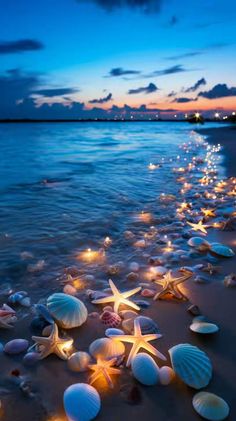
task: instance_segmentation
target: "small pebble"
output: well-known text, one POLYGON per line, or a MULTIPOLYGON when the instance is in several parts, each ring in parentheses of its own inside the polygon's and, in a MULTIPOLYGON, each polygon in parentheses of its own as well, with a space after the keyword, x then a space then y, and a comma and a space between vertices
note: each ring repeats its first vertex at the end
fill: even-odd
POLYGON ((10 355, 16 355, 26 351, 27 350, 29 346, 29 342, 27 340, 23 339, 15 339, 6 343, 6 344, 4 347, 4 352, 10 355))
POLYGON ((150 305, 150 303, 146 301, 142 300, 135 300, 135 303, 142 308, 148 308, 150 305))
POLYGON ((129 268, 131 271, 132 272, 138 272, 140 268, 139 264, 136 262, 131 262, 129 266, 129 268))
POLYGON ((141 293, 142 296, 145 297, 154 297, 155 293, 156 295, 155 291, 148 289, 143 289, 141 293))
POLYGON ((65 294, 74 296, 74 294, 75 296, 77 292, 76 288, 69 284, 68 284, 64 286, 63 291, 65 294))
POLYGON ((139 277, 139 276, 138 274, 134 272, 130 272, 126 277, 127 280, 130 281, 138 281, 139 277))
POLYGON ((195 316, 199 316, 201 314, 200 311, 199 307, 196 305, 190 305, 187 310, 189 313, 195 316))

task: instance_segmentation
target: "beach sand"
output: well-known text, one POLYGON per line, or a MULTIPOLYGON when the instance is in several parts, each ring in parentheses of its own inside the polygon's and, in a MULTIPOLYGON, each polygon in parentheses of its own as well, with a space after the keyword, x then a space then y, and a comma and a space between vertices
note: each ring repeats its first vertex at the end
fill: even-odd
MULTIPOLYGON (((163 301, 156 301, 147 309, 142 311, 142 314, 152 317, 159 325, 163 338, 153 343, 167 358, 167 365, 171 365, 167 350, 178 343, 190 343, 199 347, 209 355, 213 365, 213 379, 205 390, 218 394, 227 401, 231 409, 229 420, 236 421, 236 382, 235 355, 236 328, 235 317, 236 289, 226 288, 223 284, 223 277, 234 271, 236 258, 222 260, 222 269, 220 273, 209 277, 210 282, 205 284, 199 284, 189 280, 184 285, 184 292, 188 295, 190 302, 182 303, 163 301), (193 317, 186 311, 190 303, 198 305, 201 313, 220 326, 220 330, 217 334, 206 337, 195 334, 188 329, 193 317)), ((102 399, 102 408, 97 421, 132 421, 136 420, 155 421, 196 421, 201 419, 192 408, 192 398, 197 391, 185 386, 181 381, 176 380, 168 386, 160 386, 146 387, 139 385, 128 373, 115 379, 115 388, 111 392, 101 384, 96 385, 102 399), (126 402, 119 389, 125 384, 130 385, 138 385, 142 398, 141 402, 136 405, 131 405, 126 402)), ((37 393, 37 398, 33 399, 23 397, 17 387, 9 386, 13 393, 4 396, 2 421, 66 421, 63 409, 63 393, 66 387, 73 383, 86 382, 88 378, 88 373, 78 374, 69 371, 66 363, 54 357, 48 358, 31 369, 23 368, 21 363, 22 357, 10 358, 4 355, 1 358, 1 377, 5 379, 11 369, 17 368, 30 376, 37 393)), ((208 140, 215 143, 220 143, 224 146, 225 162, 228 175, 235 176, 234 165, 234 159, 236 151, 236 130, 226 127, 216 129, 200 129, 199 133, 210 136, 208 140)), ((76 347, 81 350, 87 350, 91 341, 104 335, 104 328, 100 323, 96 324, 93 319, 89 319, 87 324, 78 330, 68 331, 69 335, 74 337, 76 347)), ((236 253, 236 242, 234 232, 219 231, 215 232, 209 232, 208 240, 218 240, 232 247, 236 253)), ((28 327, 32 316, 28 316, 14 327, 18 337, 31 339, 28 327)), ((12 332, 6 331, 4 335, 4 342, 12 338, 12 332)), ((91 312, 96 309, 89 302, 85 303, 91 312)), ((164 365, 162 361, 156 360, 160 365, 164 365)), ((5 383, 0 385, 5 387, 5 383)))

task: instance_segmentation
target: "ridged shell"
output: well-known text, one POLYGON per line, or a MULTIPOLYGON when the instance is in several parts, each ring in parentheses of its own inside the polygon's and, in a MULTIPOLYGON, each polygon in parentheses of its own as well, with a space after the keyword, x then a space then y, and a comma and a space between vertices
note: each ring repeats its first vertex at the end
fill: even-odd
POLYGON ((219 327, 215 324, 207 322, 195 322, 190 325, 190 330, 196 333, 205 334, 209 334, 217 332, 219 329, 219 327))
POLYGON ((91 361, 91 357, 90 356, 87 352, 83 352, 79 351, 72 354, 70 358, 68 360, 68 365, 69 369, 75 372, 83 372, 87 370, 89 365, 91 361))
MULTIPOLYGON (((136 319, 140 322, 139 323, 141 330, 142 334, 154 334, 159 333, 159 329, 157 325, 151 318, 144 316, 139 316, 134 319, 136 319)), ((123 321, 122 326, 125 330, 126 331, 130 333, 133 333, 134 329, 134 320, 132 317, 131 319, 125 320, 123 321)))
POLYGON ((233 250, 229 247, 225 245, 218 243, 212 243, 211 246, 211 251, 216 254, 220 256, 227 257, 233 257, 235 254, 233 250))
POLYGON ((207 242, 204 238, 200 237, 193 237, 188 240, 188 245, 200 251, 205 251, 209 249, 210 247, 210 243, 207 242))
POLYGON ((175 375, 175 374, 172 368, 167 366, 164 366, 160 368, 159 372, 160 380, 160 384, 165 385, 169 385, 170 383, 173 379, 175 375))
POLYGON ((116 313, 108 311, 104 311, 101 316, 100 318, 103 324, 108 327, 113 327, 115 328, 119 326, 121 322, 121 317, 116 313))
POLYGON ((124 331, 120 329, 112 328, 108 328, 107 330, 106 328, 105 334, 108 338, 111 335, 124 335, 124 331))
POLYGON ((148 354, 144 353, 140 353, 135 356, 131 363, 131 366, 132 372, 135 378, 141 383, 148 386, 154 385, 158 383, 159 379, 159 369, 156 363, 152 357, 148 354))
POLYGON ((221 421, 228 417, 229 413, 229 407, 227 403, 223 399, 216 395, 211 393, 205 392, 199 392, 194 396, 192 401, 194 409, 199 415, 208 420, 215 421, 221 421))
POLYGON ((99 338, 91 343, 89 348, 89 352, 95 359, 100 358, 107 360, 114 358, 117 358, 119 361, 124 355, 125 351, 125 347, 123 343, 116 340, 114 340, 110 338, 99 338))
POLYGON ((207 355, 197 347, 189 344, 179 344, 169 349, 172 366, 175 372, 182 380, 185 383, 189 386, 198 389, 202 388, 207 386, 212 376, 212 366, 210 361, 207 355))
POLYGON ((68 421, 89 421, 94 419, 98 414, 100 410, 101 406, 101 400, 99 395, 96 389, 90 385, 81 383, 77 383, 70 386, 65 390, 64 395, 64 406, 66 414, 68 421))
POLYGON ((86 321, 88 314, 87 310, 84 304, 78 298, 61 293, 55 293, 48 298, 47 301, 48 310, 59 326, 63 328, 68 329, 74 328, 82 325, 86 321))

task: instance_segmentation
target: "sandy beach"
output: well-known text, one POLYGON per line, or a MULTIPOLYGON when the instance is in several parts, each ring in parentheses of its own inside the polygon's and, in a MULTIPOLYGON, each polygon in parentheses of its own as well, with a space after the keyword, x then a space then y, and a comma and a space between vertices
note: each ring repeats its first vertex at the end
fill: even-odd
MULTIPOLYGON (((198 283, 191 279, 184 283, 183 289, 189 299, 188 303, 162 300, 154 301, 149 298, 145 299, 151 304, 147 309, 142 309, 141 314, 152 318, 158 325, 164 337, 153 343, 167 358, 166 364, 158 359, 156 361, 159 366, 171 364, 167 350, 178 343, 189 343, 197 346, 208 354, 213 366, 213 377, 209 384, 204 390, 215 393, 225 399, 230 407, 230 414, 228 420, 235 421, 236 417, 235 352, 235 339, 236 335, 235 314, 235 306, 236 288, 228 288, 222 283, 225 276, 235 271, 236 257, 226 259, 219 258, 216 264, 221 267, 220 271, 212 275, 204 274, 208 281, 204 283, 198 283), (193 316, 187 310, 190 304, 198 305, 201 313, 211 321, 219 326, 220 330, 216 334, 205 336, 198 335, 188 330, 193 316)), ((72 373, 68 368, 66 362, 60 360, 55 356, 51 356, 31 368, 22 365, 22 356, 10 357, 1 352, 0 358, 1 366, 1 377, 0 392, 2 392, 2 413, 0 419, 4 421, 66 421, 63 406, 63 393, 67 386, 79 382, 87 382, 88 373, 72 373), (11 371, 18 369, 21 374, 29 377, 35 397, 26 397, 12 381, 11 371)), ((132 421, 136 420, 155 421, 197 421, 201 419, 194 411, 192 405, 192 398, 196 391, 188 387, 179 379, 175 378, 173 382, 167 386, 158 385, 150 387, 141 386, 130 374, 130 370, 123 368, 121 376, 114 380, 114 389, 110 390, 101 382, 96 385, 102 400, 102 407, 96 421, 132 421), (138 389, 139 401, 130 405, 127 401, 128 391, 134 386, 138 389)), ((206 128, 197 129, 198 133, 206 136, 210 144, 220 144, 224 147, 222 153, 225 158, 224 164, 227 176, 236 176, 235 170, 236 144, 236 129, 229 127, 222 127, 215 129, 206 128)), ((87 323, 78 329, 72 329, 66 333, 73 338, 75 347, 80 350, 87 351, 90 343, 95 339, 104 336, 104 326, 94 318, 89 317, 87 323)), ((15 325, 14 332, 10 330, 1 330, 1 342, 5 343, 17 334, 17 337, 26 338, 32 343, 29 326, 32 316, 29 311, 15 325)), ((235 231, 209 230, 207 237, 208 242, 218 241, 229 246, 236 252, 235 231)), ((98 307, 91 304, 90 300, 81 290, 78 297, 85 301, 89 312, 99 311, 98 307)), ((199 259, 188 261, 187 266, 192 266, 203 262, 199 259)), ((136 286, 135 282, 126 283, 122 288, 129 289, 136 286)), ((126 356, 130 346, 126 345, 126 356)), ((139 294, 136 298, 143 299, 139 294)))

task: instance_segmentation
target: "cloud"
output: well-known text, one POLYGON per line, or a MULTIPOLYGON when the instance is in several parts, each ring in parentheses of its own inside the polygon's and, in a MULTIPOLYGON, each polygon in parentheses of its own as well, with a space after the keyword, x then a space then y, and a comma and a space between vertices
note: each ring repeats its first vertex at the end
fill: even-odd
POLYGON ((4 54, 23 53, 29 51, 33 51, 40 50, 44 48, 44 45, 40 42, 36 40, 28 39, 20 39, 22 40, 0 42, 0 54, 4 54))
POLYGON ((116 68, 111 69, 107 77, 117 77, 131 75, 136 75, 141 73, 140 71, 132 70, 126 70, 120 67, 116 68))
POLYGON ((179 73, 189 71, 186 69, 181 65, 175 65, 173 66, 172 66, 162 70, 159 70, 155 71, 148 75, 145 76, 147 77, 154 77, 167 75, 179 73))
POLYGON ((177 60, 194 57, 204 54, 212 50, 216 50, 225 48, 233 44, 229 43, 226 43, 220 42, 222 43, 213 43, 208 45, 204 47, 199 50, 192 51, 181 54, 166 57, 166 60, 174 61, 177 60))
POLYGON ((158 89, 156 85, 152 83, 149 84, 149 85, 145 87, 141 87, 136 89, 130 89, 128 92, 129 95, 142 93, 149 94, 150 94, 157 91, 158 89))
POLYGON ((177 93, 174 91, 172 91, 166 96, 170 97, 174 97, 177 93))
POLYGON ((211 89, 207 91, 204 91, 200 92, 198 96, 203 97, 209 99, 215 99, 219 98, 236 96, 236 87, 228 87, 227 84, 217 84, 211 89))
POLYGON ((186 103, 196 101, 199 99, 197 98, 190 98, 184 97, 180 97, 175 99, 171 102, 182 103, 186 103))
POLYGON ((78 89, 72 88, 50 88, 46 89, 41 89, 34 92, 34 94, 36 94, 45 97, 52 97, 68 95, 73 94, 79 91, 78 89))
POLYGON ((90 100, 89 103, 94 104, 99 103, 97 104, 101 104, 109 102, 111 99, 112 101, 112 93, 110 93, 105 97, 103 98, 90 100))
POLYGON ((202 54, 204 53, 201 51, 193 51, 191 52, 190 52, 182 54, 166 57, 166 61, 167 60, 173 61, 181 59, 189 58, 201 55, 202 54))
MULTIPOLYGON (((133 9, 134 8, 138 9, 147 13, 159 12, 161 7, 162 1, 163 0, 88 0, 104 8, 109 11, 111 11, 118 8, 129 8, 133 9)), ((77 0, 78 3, 86 3, 89 1, 87 0, 77 0)))
POLYGON ((206 78, 202 78, 200 79, 192 86, 184 90, 183 92, 187 93, 192 92, 194 92, 200 88, 200 86, 203 86, 207 84, 206 80, 204 79, 206 78))

